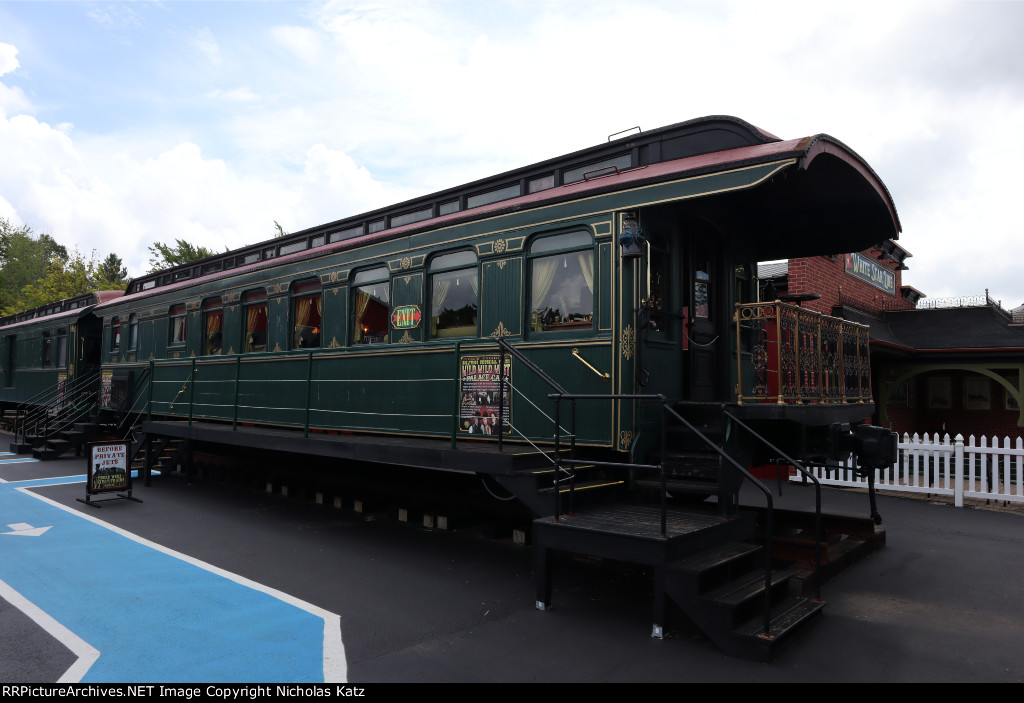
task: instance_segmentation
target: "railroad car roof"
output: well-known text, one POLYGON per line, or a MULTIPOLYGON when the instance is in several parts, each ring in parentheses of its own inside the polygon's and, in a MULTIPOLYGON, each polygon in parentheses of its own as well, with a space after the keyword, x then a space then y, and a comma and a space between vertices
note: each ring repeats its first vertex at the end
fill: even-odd
MULTIPOLYGON (((648 154, 648 163, 629 168, 608 167, 570 183, 368 233, 273 258, 157 286, 156 280, 178 271, 198 271, 203 262, 195 262, 138 279, 132 282, 124 301, 166 293, 233 276, 341 251, 445 226, 569 202, 658 183, 689 179, 767 164, 778 164, 780 169, 821 172, 821 178, 800 180, 799 192, 794 184, 784 195, 777 189, 762 198, 762 209, 780 217, 779 236, 773 244, 799 248, 803 255, 838 252, 829 249, 829 242, 819 244, 826 250, 812 252, 815 237, 821 239, 821 215, 833 207, 843 211, 842 222, 828 222, 832 230, 844 227, 864 238, 864 231, 877 232, 871 243, 898 237, 901 228, 893 201, 883 182, 858 155, 833 137, 823 134, 784 141, 735 117, 707 117, 653 131, 631 140, 602 145, 370 213, 291 235, 290 239, 337 229, 338 224, 369 220, 388 212, 399 212, 411 205, 440 202, 452 194, 477 191, 479 186, 499 183, 512 177, 538 173, 555 167, 629 148, 634 141, 651 152, 656 144, 659 155, 700 152, 659 162, 648 154), (803 220, 806 236, 800 237, 793 224, 803 220), (744 140, 749 143, 724 149, 715 148, 744 140), (152 282, 147 290, 140 290, 144 282, 152 282), (856 210, 857 219, 849 217, 856 210)), ((788 257, 788 252, 762 240, 755 257, 759 259, 788 257)), ((272 240, 204 260, 208 262, 283 241, 272 240)), ((761 184, 757 179, 742 186, 745 190, 761 184)))
POLYGON ((91 310, 98 304, 114 300, 124 295, 124 291, 97 291, 89 294, 55 302, 0 319, 0 328, 7 330, 40 324, 47 325, 51 323, 72 317, 77 320, 82 314, 91 310), (36 312, 59 305, 66 309, 48 314, 44 312, 22 320, 17 318, 28 312, 36 312), (75 307, 67 307, 72 302, 86 302, 75 307), (90 295, 93 301, 87 300, 90 295))

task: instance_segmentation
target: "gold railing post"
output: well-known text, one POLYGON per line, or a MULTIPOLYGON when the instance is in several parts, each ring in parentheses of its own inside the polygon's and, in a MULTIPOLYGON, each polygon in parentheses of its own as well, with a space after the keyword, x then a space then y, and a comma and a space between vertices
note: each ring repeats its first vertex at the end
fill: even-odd
POLYGON ((743 385, 742 378, 742 346, 740 332, 740 303, 737 302, 734 307, 735 337, 736 356, 737 366, 737 381, 735 389, 737 404, 743 405, 742 389, 743 385))
POLYGON ((783 379, 782 354, 782 350, 783 344, 781 320, 781 302, 777 300, 772 303, 776 321, 776 363, 777 375, 778 397, 777 404, 781 405, 785 405, 783 379))

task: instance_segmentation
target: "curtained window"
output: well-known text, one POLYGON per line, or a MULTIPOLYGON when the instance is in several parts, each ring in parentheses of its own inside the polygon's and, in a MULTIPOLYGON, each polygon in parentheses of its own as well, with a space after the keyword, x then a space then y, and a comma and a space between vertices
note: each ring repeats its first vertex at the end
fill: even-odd
POLYGON ((358 272, 353 279, 353 344, 385 343, 388 341, 389 315, 389 298, 390 276, 386 266, 383 266, 358 272))
POLYGON ((110 350, 114 352, 118 351, 120 346, 120 321, 119 317, 115 316, 111 318, 111 327, 110 350))
POLYGON ((56 340, 57 346, 57 355, 56 364, 58 368, 63 368, 67 366, 67 336, 66 329, 62 329, 57 332, 56 340))
POLYGON ((128 349, 132 351, 136 350, 138 339, 138 318, 137 314, 131 314, 129 318, 128 329, 128 333, 129 337, 128 342, 128 349))
POLYGON ((51 366, 52 360, 52 346, 50 334, 47 330, 42 333, 42 354, 41 367, 47 367, 51 366))
POLYGON ((184 345, 186 340, 187 324, 187 319, 184 305, 177 305, 172 308, 170 313, 169 336, 168 345, 184 345))
POLYGON ((203 304, 204 312, 204 336, 203 355, 218 355, 223 353, 223 315, 222 300, 218 298, 205 300, 203 304))
POLYGON ((267 297, 265 291, 251 291, 245 294, 243 307, 245 324, 245 331, 243 349, 244 353, 261 352, 266 350, 267 344, 267 297))
POLYGON ((461 251, 436 257, 430 263, 431 307, 431 337, 438 338, 469 336, 477 336, 477 318, 479 287, 478 271, 476 265, 477 257, 473 251, 461 251))
POLYGON ((310 281, 294 285, 293 292, 293 348, 317 348, 321 346, 322 307, 321 285, 319 281, 310 281))
POLYGON ((594 304, 594 265, 593 242, 589 232, 574 232, 534 240, 530 249, 531 283, 531 331, 555 331, 592 329, 594 304))

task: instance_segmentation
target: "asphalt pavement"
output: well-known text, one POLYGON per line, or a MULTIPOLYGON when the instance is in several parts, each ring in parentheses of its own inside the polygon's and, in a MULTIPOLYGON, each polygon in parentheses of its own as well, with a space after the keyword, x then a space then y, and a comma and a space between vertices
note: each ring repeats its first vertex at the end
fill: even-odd
MULTIPOLYGON (((83 459, 31 462, 6 455, 0 461, 0 581, 7 585, 0 599, 0 681, 186 681, 327 680, 361 682, 1021 681, 1024 677, 1024 613, 1020 607, 1024 569, 1024 515, 880 496, 888 546, 851 567, 822 589, 827 605, 821 618, 770 665, 728 658, 693 631, 682 629, 663 640, 650 639, 650 576, 638 567, 560 556, 555 563, 553 609, 541 613, 534 608, 531 549, 506 538, 489 540, 475 524, 445 531, 397 521, 389 511, 356 513, 240 486, 168 474, 133 492, 142 502, 115 501, 94 509, 76 501, 84 496, 83 459), (37 536, 26 531, 50 527, 37 536)), ((826 489, 825 510, 866 516, 867 497, 858 493, 826 489)), ((776 501, 782 508, 813 505, 811 489, 788 484, 776 501)))

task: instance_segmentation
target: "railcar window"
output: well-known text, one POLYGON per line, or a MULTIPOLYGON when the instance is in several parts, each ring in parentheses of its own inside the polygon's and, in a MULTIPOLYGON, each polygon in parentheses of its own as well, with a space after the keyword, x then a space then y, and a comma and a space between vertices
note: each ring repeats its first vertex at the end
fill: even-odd
POLYGON ((594 265, 593 244, 591 236, 585 232, 575 232, 535 240, 530 249, 532 277, 531 282, 531 330, 536 332, 590 329, 593 325, 594 289, 594 265))
POLYGON ((430 263, 431 307, 431 337, 439 338, 469 336, 477 336, 477 318, 479 287, 478 271, 476 266, 477 258, 473 251, 461 251, 436 257, 430 263))
POLYGON ((169 319, 169 326, 168 345, 182 345, 186 342, 187 330, 185 306, 183 304, 174 306, 171 309, 169 319))
POLYGON ((203 304, 204 312, 204 342, 203 355, 218 355, 222 353, 223 339, 223 315, 222 300, 218 298, 205 300, 203 304))
POLYGON ((469 209, 496 202, 516 197, 520 195, 520 184, 516 183, 505 187, 470 196, 467 199, 467 209, 469 209))
POLYGON ((245 303, 244 307, 246 328, 245 332, 244 351, 246 353, 265 351, 267 342, 267 297, 265 291, 251 291, 245 295, 245 303))
POLYGON ((354 294, 352 298, 354 323, 353 330, 353 343, 358 344, 386 343, 388 339, 389 311, 389 293, 390 277, 387 267, 383 266, 358 272, 353 279, 354 294))
POLYGON ((646 298, 649 311, 648 323, 649 329, 655 332, 666 332, 668 326, 664 312, 666 308, 668 275, 670 256, 662 237, 655 234, 650 234, 645 243, 647 262, 647 285, 646 298))
POLYGON ((138 319, 137 314, 132 313, 129 317, 128 328, 128 349, 133 351, 137 348, 138 336, 138 319))
POLYGON ((57 332, 56 340, 57 344, 56 361, 57 368, 63 368, 67 366, 67 342, 66 329, 62 329, 57 332))
POLYGON ((42 367, 47 367, 51 366, 52 358, 52 351, 50 334, 47 330, 42 333, 42 356, 41 363, 42 367))
POLYGON ((460 202, 458 199, 439 204, 439 214, 441 216, 454 213, 460 211, 460 202))
POLYGON ((353 227, 330 233, 329 238, 329 242, 333 243, 354 237, 359 236, 363 234, 363 229, 361 225, 357 227, 353 227))
POLYGON ((620 156, 589 164, 576 168, 563 171, 562 184, 568 184, 584 180, 584 176, 589 173, 591 176, 602 175, 607 175, 614 172, 614 168, 621 170, 629 169, 632 165, 632 159, 630 154, 625 154, 620 156))
POLYGON ((396 227, 421 221, 433 217, 433 206, 414 211, 390 217, 391 226, 396 227))
POLYGON ((295 242, 280 247, 280 255, 284 255, 304 250, 308 248, 308 244, 306 240, 295 242))
POLYGON ((554 174, 533 179, 528 182, 528 192, 533 193, 553 188, 555 184, 554 174))
POLYGON ((381 231, 385 229, 385 219, 378 219, 380 220, 373 221, 368 224, 368 233, 373 233, 381 231))
POLYGON ((111 332, 110 351, 117 352, 120 347, 120 318, 116 316, 111 318, 111 332))
POLYGON ((309 281, 295 285, 293 292, 293 348, 319 348, 322 322, 322 290, 319 281, 309 281))

